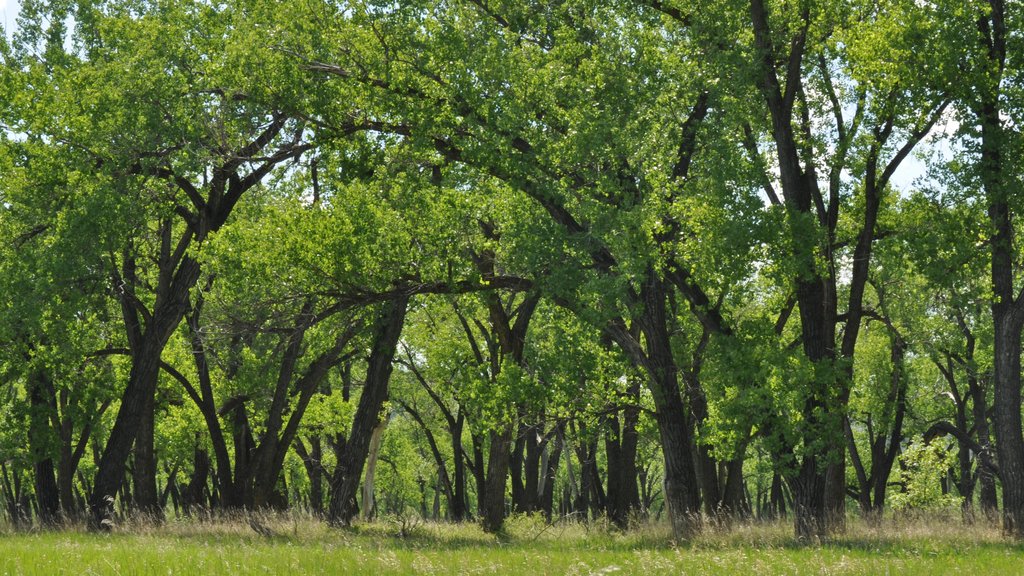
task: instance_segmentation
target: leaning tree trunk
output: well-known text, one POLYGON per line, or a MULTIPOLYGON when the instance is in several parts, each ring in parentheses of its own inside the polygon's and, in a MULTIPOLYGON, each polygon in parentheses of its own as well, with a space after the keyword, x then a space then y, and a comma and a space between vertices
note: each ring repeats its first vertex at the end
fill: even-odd
POLYGON ((189 306, 188 297, 189 290, 196 284, 200 271, 200 263, 186 255, 172 276, 167 294, 159 294, 152 314, 132 354, 132 365, 128 380, 114 424, 99 461, 90 501, 90 526, 94 529, 103 529, 109 527, 113 499, 120 489, 124 479, 125 464, 131 452, 146 409, 155 393, 157 385, 162 351, 170 337, 182 320, 189 306))
POLYGON ((648 383, 654 401, 665 466, 664 475, 665 501, 675 538, 688 539, 699 531, 701 526, 699 489, 692 450, 694 444, 691 432, 692 427, 687 418, 688 411, 683 402, 679 387, 678 369, 673 358, 669 334, 667 328, 665 286, 652 271, 642 291, 645 309, 640 319, 640 326, 647 344, 648 383))
POLYGON ((141 350, 134 357, 127 387, 121 401, 121 406, 100 460, 89 504, 91 526, 95 529, 109 528, 114 499, 120 490, 124 478, 125 464, 132 450, 143 415, 148 398, 155 393, 159 367, 159 357, 165 343, 154 335, 146 339, 141 350))
POLYGON ((352 426, 351 433, 339 458, 331 482, 332 488, 328 514, 329 524, 336 526, 348 526, 357 513, 356 495, 363 468, 367 457, 374 428, 378 425, 383 404, 386 400, 394 356, 405 318, 408 302, 408 296, 403 296, 385 304, 376 322, 374 340, 369 360, 365 383, 352 426))

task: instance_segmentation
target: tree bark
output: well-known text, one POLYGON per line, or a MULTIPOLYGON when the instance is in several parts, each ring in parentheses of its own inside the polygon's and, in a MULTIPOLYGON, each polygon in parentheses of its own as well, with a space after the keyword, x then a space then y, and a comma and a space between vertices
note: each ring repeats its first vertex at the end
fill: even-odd
MULTIPOLYGON (((1022 441, 1021 410, 1021 329, 1019 321, 994 311, 995 325, 994 343, 995 347, 994 362, 995 373, 994 400, 996 444, 1000 475, 1003 491, 1003 514, 1004 530, 1013 537, 1024 538, 1024 439, 1022 441)), ((994 308, 1000 307, 997 303, 994 308)))
POLYGON ((673 356, 667 328, 666 307, 666 296, 663 283, 652 273, 642 291, 645 308, 640 320, 640 327, 647 344, 647 365, 650 377, 649 384, 656 410, 655 418, 658 426, 665 463, 664 480, 666 506, 673 529, 673 533, 677 538, 688 539, 701 529, 699 490, 692 451, 694 444, 691 432, 691 424, 685 416, 688 412, 683 402, 679 387, 678 372, 673 356))
POLYGON ((1013 179, 1006 174, 1003 152, 1007 137, 1001 116, 1001 88, 1006 60, 1006 8, 1004 0, 989 0, 987 12, 978 16, 979 41, 985 55, 977 71, 982 82, 976 91, 978 98, 974 108, 981 128, 980 172, 992 234, 989 244, 991 257, 990 271, 993 297, 991 306, 994 328, 994 416, 996 448, 1003 491, 1003 527, 1006 532, 1016 538, 1024 538, 1024 442, 1021 419, 1021 331, 1024 324, 1024 301, 1014 296, 1014 228, 1010 197, 1020 191, 1010 189, 1013 179))
POLYGON ((374 428, 378 425, 383 404, 387 398, 392 365, 408 306, 408 296, 403 296, 384 304, 375 325, 373 344, 369 359, 365 382, 354 419, 351 432, 339 459, 331 481, 332 490, 328 514, 329 524, 336 526, 348 526, 357 513, 355 498, 374 428))
POLYGON ((988 521, 994 521, 998 519, 998 512, 996 482, 996 478, 991 465, 986 465, 991 458, 992 449, 990 439, 987 404, 984 388, 975 374, 969 377, 969 389, 972 399, 972 410, 976 435, 982 451, 978 456, 980 462, 979 467, 979 474, 980 494, 979 503, 982 511, 988 521))
POLYGON ((52 397, 53 386, 42 372, 37 371, 30 375, 29 390, 30 407, 28 437, 29 452, 32 459, 34 484, 38 518, 43 525, 52 525, 60 521, 60 495, 54 473, 54 462, 51 454, 52 446, 49 423, 52 407, 48 398, 52 397))
POLYGON ((368 451, 365 475, 363 486, 363 516, 364 520, 369 521, 373 519, 376 514, 375 495, 375 476, 378 458, 383 438, 383 436, 387 423, 387 419, 383 418, 379 424, 375 427, 372 433, 368 451))
POLYGON ((157 485, 157 460, 154 443, 155 435, 155 394, 148 396, 145 400, 135 441, 133 466, 134 502, 135 511, 148 519, 160 523, 163 519, 163 510, 159 502, 159 491, 157 485))
POLYGON ((464 415, 460 412, 455 427, 450 430, 450 434, 453 457, 453 473, 454 479, 453 500, 449 503, 452 520, 460 523, 468 518, 468 503, 466 465, 463 457, 464 451, 462 444, 462 433, 464 422, 464 415))
POLYGON ((500 430, 490 432, 490 443, 488 453, 488 462, 484 492, 481 502, 481 517, 485 532, 495 533, 501 531, 505 517, 505 498, 509 464, 509 454, 512 444, 513 424, 504 424, 500 430))

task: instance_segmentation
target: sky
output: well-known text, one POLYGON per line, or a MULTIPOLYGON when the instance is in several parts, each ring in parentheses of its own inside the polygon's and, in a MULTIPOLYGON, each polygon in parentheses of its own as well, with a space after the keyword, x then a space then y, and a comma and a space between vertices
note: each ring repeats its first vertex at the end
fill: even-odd
POLYGON ((3 25, 4 29, 9 37, 13 30, 20 4, 19 0, 0 0, 0 21, 3 25))

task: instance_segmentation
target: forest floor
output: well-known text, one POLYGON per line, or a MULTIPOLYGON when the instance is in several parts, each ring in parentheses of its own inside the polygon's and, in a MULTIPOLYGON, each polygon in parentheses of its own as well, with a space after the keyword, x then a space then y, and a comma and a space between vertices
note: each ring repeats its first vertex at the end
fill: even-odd
POLYGON ((271 517, 259 521, 266 535, 259 535, 246 521, 169 521, 159 527, 141 524, 119 526, 112 534, 90 534, 82 530, 17 532, 9 529, 0 533, 0 574, 56 575, 60 574, 169 575, 320 574, 641 574, 648 576, 659 574, 930 574, 1024 574, 1024 546, 1005 540, 997 529, 980 524, 964 525, 959 519, 945 518, 887 521, 877 528, 852 519, 845 535, 812 546, 795 541, 788 523, 735 525, 729 529, 713 528, 688 543, 672 543, 667 526, 652 523, 624 533, 600 524, 557 523, 549 526, 532 517, 512 518, 504 535, 486 535, 474 524, 455 525, 386 520, 339 531, 307 518, 271 517))

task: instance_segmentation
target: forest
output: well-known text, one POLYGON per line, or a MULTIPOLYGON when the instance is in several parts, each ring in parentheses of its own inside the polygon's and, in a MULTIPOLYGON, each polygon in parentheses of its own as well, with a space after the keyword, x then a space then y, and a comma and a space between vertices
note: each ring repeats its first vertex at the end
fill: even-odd
POLYGON ((264 510, 300 510, 335 528, 381 517, 475 523, 498 534, 511 516, 534 515, 550 523, 605 521, 622 530, 664 521, 679 542, 737 520, 783 519, 801 541, 842 533, 850 517, 875 523, 900 515, 940 512, 1024 539, 1024 441, 1021 400, 1024 249, 1019 241, 1024 199, 1024 4, 1018 0, 178 0, 26 0, 0 45, 0 494, 5 521, 20 528, 83 524, 102 532, 138 516, 152 521, 264 510))

